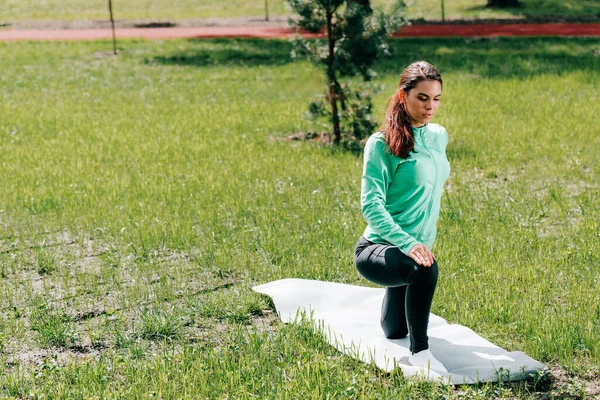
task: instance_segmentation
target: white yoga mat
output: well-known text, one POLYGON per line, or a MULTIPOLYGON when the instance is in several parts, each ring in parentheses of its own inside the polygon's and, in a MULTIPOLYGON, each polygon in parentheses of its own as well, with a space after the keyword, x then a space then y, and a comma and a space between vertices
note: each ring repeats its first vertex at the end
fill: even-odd
POLYGON ((456 324, 449 324, 442 318, 431 313, 428 332, 430 348, 433 355, 443 364, 447 371, 426 370, 406 364, 406 358, 410 355, 408 338, 391 340, 384 337, 379 324, 381 305, 384 293, 384 289, 312 280, 296 279, 284 279, 253 287, 255 291, 270 296, 273 300, 280 317, 285 323, 291 322, 303 312, 312 317, 315 324, 322 328, 326 338, 338 350, 364 362, 373 362, 382 370, 391 371, 396 367, 401 368, 405 376, 419 375, 433 381, 441 380, 451 384, 456 384, 523 379, 535 371, 545 369, 544 365, 521 352, 509 352, 482 338, 469 328, 456 324))

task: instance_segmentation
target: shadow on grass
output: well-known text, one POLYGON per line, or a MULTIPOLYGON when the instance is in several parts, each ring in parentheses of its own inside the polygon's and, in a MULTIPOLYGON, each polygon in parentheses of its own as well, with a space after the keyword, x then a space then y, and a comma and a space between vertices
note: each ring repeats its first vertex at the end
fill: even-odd
MULTIPOLYGON (((547 74, 558 75, 575 71, 600 71, 600 39, 594 38, 533 37, 520 37, 516 38, 412 38, 390 39, 389 43, 393 53, 390 58, 380 60, 374 69, 381 74, 399 74, 403 67, 416 60, 425 59, 438 67, 442 73, 455 72, 469 73, 482 78, 528 78, 536 75, 547 74)), ((221 66, 230 67, 277 66, 289 64, 294 62, 290 55, 292 44, 284 40, 238 39, 220 39, 200 40, 195 39, 184 42, 177 52, 146 58, 145 62, 149 64, 160 64, 172 66, 189 66, 202 67, 221 66)))
POLYGON ((453 146, 449 146, 446 150, 447 158, 452 161, 471 161, 476 160, 478 153, 462 144, 454 144, 453 146))
POLYGON ((466 7, 465 10, 470 12, 474 12, 488 10, 489 8, 484 4, 480 5, 479 5, 468 7, 466 7))
POLYGON ((438 67, 442 73, 453 72, 473 73, 474 77, 491 78, 526 78, 543 74, 559 75, 576 71, 585 71, 596 72, 600 70, 600 41, 596 38, 580 38, 530 37, 528 38, 475 38, 397 39, 390 40, 390 46, 393 52, 393 56, 378 63, 377 72, 384 74, 399 74, 403 67, 416 60, 425 59, 438 67))
POLYGON ((167 65, 204 67, 209 66, 274 66, 283 65, 293 62, 290 55, 292 47, 289 42, 282 40, 236 39, 190 39, 184 47, 177 53, 166 55, 161 55, 144 59, 147 64, 157 63, 167 65))
MULTIPOLYGON (((596 0, 581 0, 575 1, 553 0, 520 0, 519 7, 514 7, 502 8, 502 10, 517 16, 522 16, 531 21, 542 20, 550 18, 562 20, 579 21, 590 21, 600 19, 600 3, 596 0)), ((467 11, 480 11, 489 9, 484 5, 467 8, 467 11)))

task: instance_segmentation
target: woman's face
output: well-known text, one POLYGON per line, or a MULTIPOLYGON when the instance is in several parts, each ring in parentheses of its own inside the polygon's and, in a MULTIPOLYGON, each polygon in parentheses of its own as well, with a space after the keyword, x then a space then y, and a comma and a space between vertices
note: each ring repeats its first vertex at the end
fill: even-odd
POLYGON ((411 117, 412 125, 418 127, 428 123, 430 119, 434 116, 439 106, 442 86, 437 80, 425 80, 420 82, 412 89, 405 94, 405 102, 409 116, 411 117))

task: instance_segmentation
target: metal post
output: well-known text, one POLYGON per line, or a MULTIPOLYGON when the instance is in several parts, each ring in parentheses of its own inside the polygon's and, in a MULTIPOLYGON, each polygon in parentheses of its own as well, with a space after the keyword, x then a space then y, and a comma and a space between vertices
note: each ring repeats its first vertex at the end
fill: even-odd
POLYGON ((441 5, 442 17, 442 21, 445 21, 445 13, 444 0, 441 0, 441 5))
POLYGON ((109 9, 111 24, 112 28, 113 44, 113 50, 115 55, 117 55, 116 42, 116 37, 114 20, 113 15, 112 4, 112 0, 109 0, 109 9))
POLYGON ((269 21, 268 3, 268 0, 265 0, 265 21, 269 21))

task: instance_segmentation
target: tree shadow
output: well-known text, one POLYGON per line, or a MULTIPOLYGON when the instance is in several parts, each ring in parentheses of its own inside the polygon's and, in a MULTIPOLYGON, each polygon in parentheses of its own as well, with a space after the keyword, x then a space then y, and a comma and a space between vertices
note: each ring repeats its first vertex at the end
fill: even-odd
POLYGON ((482 5, 478 5, 465 8, 466 11, 473 12, 484 11, 490 9, 484 4, 480 4, 482 5))
MULTIPOLYGON (((472 74, 477 78, 511 78, 525 79, 538 75, 547 74, 558 75, 574 71, 600 71, 600 39, 592 37, 491 37, 487 38, 404 38, 388 39, 393 56, 379 60, 374 69, 380 74, 398 74, 403 67, 416 60, 424 59, 435 65, 443 72, 462 72, 472 74)), ((280 66, 295 62, 290 54, 294 46, 287 40, 241 39, 189 39, 185 45, 172 53, 145 58, 144 63, 151 64, 204 67, 217 66, 280 66)))
MULTIPOLYGON (((404 67, 414 61, 425 59, 438 67, 443 75, 450 72, 466 74, 474 79, 527 79, 540 75, 551 75, 558 76, 576 71, 588 72, 595 77, 600 69, 600 40, 595 38, 533 37, 493 38, 403 38, 389 39, 391 57, 379 60, 375 67, 376 72, 381 76, 389 76, 396 80, 404 67)), ((201 68, 218 66, 231 67, 282 66, 296 62, 291 57, 292 43, 284 40, 240 39, 191 39, 169 53, 144 59, 146 63, 201 68)), ((454 146, 448 153, 448 158, 455 161, 476 159, 476 153, 470 148, 463 146, 454 146)), ((349 152, 357 156, 362 156, 362 147, 330 146, 333 152, 349 152)))
POLYGON ((597 22, 600 18, 600 3, 596 0, 581 0, 575 1, 553 0, 520 0, 517 5, 505 7, 495 7, 489 8, 486 3, 463 8, 468 12, 483 12, 493 10, 500 10, 521 18, 522 21, 533 22, 597 22))
POLYGON ((497 78, 524 79, 543 74, 560 75, 568 72, 579 71, 600 72, 600 41, 596 38, 540 37, 529 37, 507 38, 491 37, 493 38, 448 38, 428 39, 418 38, 389 40, 390 46, 393 53, 392 57, 379 62, 376 69, 380 74, 398 74, 407 65, 416 60, 424 59, 438 67, 443 72, 462 72, 472 74, 476 78, 497 78))
POLYGON ((291 43, 281 40, 241 39, 188 39, 186 47, 172 54, 149 57, 144 60, 146 64, 155 64, 204 67, 211 66, 279 66, 293 62, 290 55, 292 48, 291 43))
POLYGON ((472 161, 477 159, 477 152, 461 143, 455 143, 446 149, 447 158, 452 162, 457 161, 472 161))
MULTIPOLYGON (((530 21, 551 19, 566 20, 597 20, 600 16, 600 3, 594 0, 565 1, 559 0, 520 0, 519 6, 501 8, 501 10, 508 12, 514 15, 519 15, 530 21)), ((486 5, 471 7, 469 10, 482 10, 487 9, 486 5)))

